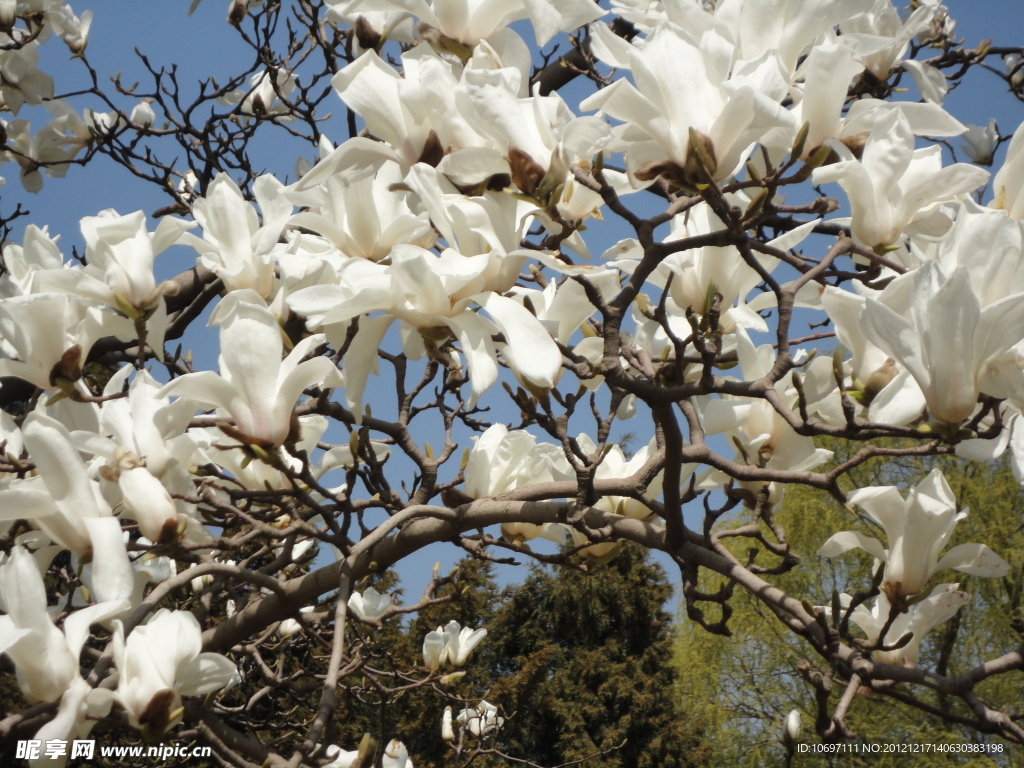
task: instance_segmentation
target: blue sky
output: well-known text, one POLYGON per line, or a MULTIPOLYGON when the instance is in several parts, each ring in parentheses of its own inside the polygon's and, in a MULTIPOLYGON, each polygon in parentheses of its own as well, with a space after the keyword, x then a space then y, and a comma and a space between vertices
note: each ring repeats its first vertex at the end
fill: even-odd
MULTIPOLYGON (((210 75, 222 79, 237 69, 238 61, 250 62, 252 54, 225 21, 227 0, 205 0, 191 17, 187 15, 188 0, 151 0, 145 3, 122 0, 95 0, 73 3, 77 11, 92 8, 94 17, 87 54, 104 85, 119 71, 125 84, 140 80, 140 91, 146 87, 145 74, 133 49, 138 48, 156 65, 177 65, 184 85, 210 75)), ((63 234, 67 246, 80 241, 77 222, 82 217, 112 206, 123 213, 141 208, 150 212, 165 204, 167 199, 127 176, 123 169, 110 168, 71 168, 65 181, 49 179, 40 195, 26 195, 20 188, 15 167, 6 167, 7 186, 0 191, 3 209, 8 211, 16 201, 22 201, 33 211, 32 222, 49 224, 52 232, 63 234)), ((1024 0, 949 0, 950 13, 957 22, 957 33, 969 46, 989 37, 995 45, 1012 45, 1015 34, 1024 34, 1024 0)), ((1011 133, 1024 118, 1024 103, 1007 98, 997 77, 978 72, 964 87, 950 94, 946 107, 963 121, 984 124, 991 117, 996 117, 1003 134, 1011 133)), ((68 91, 89 86, 80 62, 68 59, 67 50, 57 40, 44 47, 42 67, 56 78, 58 91, 68 91)), ((268 151, 261 158, 272 172, 290 174, 298 153, 312 154, 279 132, 278 143, 268 143, 268 151)), ((30 116, 36 126, 48 119, 44 111, 25 109, 22 116, 30 116)), ((131 99, 125 98, 123 104, 130 109, 131 99)))

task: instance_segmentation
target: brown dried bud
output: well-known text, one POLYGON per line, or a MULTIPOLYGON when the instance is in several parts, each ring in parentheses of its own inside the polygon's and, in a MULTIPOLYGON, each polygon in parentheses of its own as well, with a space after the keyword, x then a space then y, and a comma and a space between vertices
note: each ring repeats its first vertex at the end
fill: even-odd
POLYGON ((426 164, 432 167, 437 167, 445 155, 445 151, 436 133, 432 129, 429 134, 417 162, 426 164))
POLYGON ((365 50, 377 50, 382 41, 382 37, 370 24, 365 17, 359 15, 356 20, 353 28, 358 42, 361 48, 365 50))
POLYGON ((533 196, 545 174, 545 169, 541 166, 527 153, 510 146, 508 160, 510 165, 512 182, 523 194, 533 196))
POLYGON ((81 378, 82 374, 82 348, 76 344, 63 353, 60 359, 52 368, 49 375, 50 386, 61 386, 61 382, 71 383, 81 378))

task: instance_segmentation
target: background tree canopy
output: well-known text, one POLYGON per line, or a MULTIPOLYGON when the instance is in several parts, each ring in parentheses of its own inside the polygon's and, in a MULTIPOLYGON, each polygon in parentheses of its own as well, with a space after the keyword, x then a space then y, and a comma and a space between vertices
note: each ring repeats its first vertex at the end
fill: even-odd
MULTIPOLYGON (((744 594, 730 603, 735 610, 729 622, 731 637, 712 635, 683 619, 675 652, 681 675, 682 696, 689 716, 702 725, 701 746, 715 756, 715 764, 745 766, 782 765, 785 752, 780 740, 783 719, 791 709, 802 710, 805 728, 814 721, 818 691, 807 679, 820 672, 795 640, 781 630, 759 602, 744 594)), ((969 660, 1020 642, 1024 632, 1021 568, 1024 557, 1024 527, 1021 523, 1024 493, 1006 461, 983 465, 952 458, 899 458, 859 468, 848 477, 855 486, 898 485, 904 488, 937 465, 949 476, 959 506, 971 511, 957 528, 953 543, 984 538, 1001 542, 1015 568, 1012 576, 1000 580, 961 578, 974 602, 940 630, 925 636, 920 665, 947 674, 965 671, 969 660)), ((779 579, 785 590, 816 605, 830 605, 833 592, 852 591, 871 579, 873 562, 869 556, 839 562, 816 556, 815 551, 832 530, 856 527, 874 536, 878 528, 837 503, 798 488, 789 490, 778 514, 793 551, 801 556, 801 566, 779 579)), ((861 689, 847 719, 859 743, 926 744, 966 744, 992 741, 950 721, 949 715, 967 714, 956 700, 936 694, 927 700, 935 715, 902 704, 903 689, 897 684, 883 693, 861 689)), ((793 765, 969 766, 1020 765, 1020 752, 1006 747, 1001 753, 984 756, 956 753, 841 755, 830 758, 799 754, 793 765)), ((978 696, 1017 696, 1024 681, 1019 674, 987 681, 978 696)), ((838 441, 824 443, 836 452, 833 462, 843 462, 851 456, 838 441)), ((829 696, 835 702, 843 693, 842 680, 835 681, 829 696)))

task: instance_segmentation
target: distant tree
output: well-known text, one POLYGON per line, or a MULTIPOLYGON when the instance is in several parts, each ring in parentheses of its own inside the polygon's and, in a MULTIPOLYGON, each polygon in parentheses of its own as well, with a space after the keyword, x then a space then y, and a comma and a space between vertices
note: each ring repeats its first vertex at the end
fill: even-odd
POLYGON ((489 636, 460 669, 467 674, 447 685, 413 688, 395 703, 393 731, 408 747, 418 768, 440 768, 451 764, 448 760, 451 750, 441 736, 441 720, 445 706, 452 706, 455 714, 463 708, 486 697, 488 685, 493 678, 492 663, 482 652, 493 636, 492 618, 498 607, 500 591, 494 580, 494 568, 489 560, 467 557, 457 564, 454 582, 438 590, 437 597, 452 596, 452 602, 431 605, 417 615, 408 628, 403 647, 395 649, 395 655, 407 666, 422 663, 422 642, 427 633, 454 620, 462 627, 489 628, 489 636))
POLYGON ((522 585, 508 588, 493 619, 484 655, 490 666, 493 683, 486 699, 501 706, 507 719, 496 739, 505 752, 548 766, 598 755, 585 763, 589 768, 670 768, 701 764, 703 756, 696 748, 701 738, 678 695, 676 671, 671 662, 674 635, 671 614, 664 608, 673 591, 661 566, 651 563, 643 549, 627 543, 613 560, 592 572, 535 567, 522 585))
MULTIPOLYGON (((702 724, 701 745, 715 754, 717 764, 736 766, 784 765, 785 751, 780 739, 783 719, 791 709, 801 710, 805 734, 812 733, 817 715, 816 688, 807 681, 818 673, 820 665, 810 663, 797 638, 787 635, 760 602, 744 594, 731 602, 734 612, 728 623, 732 636, 709 635, 691 622, 682 623, 677 649, 684 698, 689 715, 702 724)), ((967 671, 986 655, 997 655, 1020 645, 1024 631, 1022 564, 1024 560, 1024 527, 1021 523, 1024 494, 1006 461, 979 465, 954 457, 902 459, 865 465, 849 474, 856 487, 879 485, 912 486, 920 475, 939 465, 949 480, 959 508, 971 508, 967 517, 957 526, 950 546, 984 537, 997 542, 1014 567, 1006 579, 986 579, 945 572, 932 581, 956 581, 973 596, 971 605, 924 637, 918 666, 947 675, 967 671)), ((807 753, 794 755, 793 766, 858 765, 895 766, 1015 765, 1012 745, 957 725, 954 718, 970 714, 957 702, 933 692, 922 700, 931 710, 909 707, 898 683, 882 693, 860 688, 845 720, 852 731, 874 743, 948 744, 976 752, 846 754, 828 758, 807 753)), ((813 605, 829 605, 833 592, 854 591, 870 580, 873 563, 869 556, 831 560, 816 556, 817 549, 835 530, 856 528, 873 537, 878 533, 866 522, 833 500, 824 500, 804 487, 789 489, 776 520, 788 533, 788 544, 801 560, 801 566, 778 578, 779 587, 813 605)), ((1021 680, 993 678, 979 687, 978 694, 993 699, 1010 695, 1021 680)), ((849 680, 835 678, 827 700, 834 709, 849 680)), ((834 462, 849 459, 837 442, 826 445, 837 452, 834 462)), ((865 741, 856 738, 847 749, 863 748, 865 741)))

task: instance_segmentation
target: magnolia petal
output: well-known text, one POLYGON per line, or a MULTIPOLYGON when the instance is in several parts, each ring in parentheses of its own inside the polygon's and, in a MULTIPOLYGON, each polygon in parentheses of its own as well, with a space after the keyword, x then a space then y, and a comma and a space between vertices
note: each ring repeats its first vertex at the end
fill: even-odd
POLYGON ((128 557, 123 535, 119 520, 113 517, 84 519, 84 523, 89 532, 93 550, 92 573, 92 586, 97 602, 117 601, 130 598, 134 587, 134 572, 128 557))
POLYGON ((493 327, 487 320, 472 312, 466 312, 451 318, 445 318, 445 322, 457 335, 469 369, 471 388, 471 395, 467 405, 471 408, 475 406, 482 394, 494 384, 498 376, 498 365, 494 345, 491 339, 493 327))
POLYGON ((31 634, 31 629, 20 629, 16 627, 9 616, 0 616, 0 654, 5 652, 23 638, 31 634))
POLYGON ((170 543, 177 535, 177 510, 173 500, 164 485, 144 467, 136 467, 131 469, 121 471, 118 484, 124 499, 125 505, 139 525, 141 533, 153 543, 170 543))
POLYGON ((1001 299, 982 309, 973 336, 973 347, 966 347, 973 350, 975 367, 979 369, 988 361, 1008 351, 1024 338, 1024 293, 1016 293, 1001 299))
MULTIPOLYGON (((280 327, 276 318, 265 305, 237 299, 227 310, 227 317, 219 318, 221 325, 220 339, 222 374, 241 393, 248 406, 251 422, 243 425, 243 414, 233 413, 240 428, 252 435, 265 438, 276 444, 281 444, 288 428, 274 422, 273 413, 278 393, 278 377, 283 344, 280 327)), ((225 307, 226 299, 219 308, 225 307)))
POLYGON ((353 413, 357 424, 361 424, 363 414, 362 403, 363 395, 368 377, 371 373, 376 374, 378 370, 377 361, 377 352, 385 334, 395 318, 387 315, 370 318, 365 317, 359 318, 359 328, 345 355, 343 363, 346 403, 353 413))
POLYGON ((297 192, 304 191, 324 182, 330 177, 342 172, 351 173, 354 180, 363 174, 372 171, 374 167, 386 161, 401 163, 399 156, 392 148, 382 142, 366 137, 353 137, 344 142, 320 161, 298 182, 291 188, 297 192))
POLYGON ((923 98, 930 103, 941 105, 948 91, 948 85, 945 75, 934 67, 917 60, 907 59, 902 62, 902 68, 911 74, 923 98))
MULTIPOLYGON (((81 678, 77 678, 61 699, 56 715, 36 732, 34 739, 46 744, 55 740, 65 743, 70 739, 78 735, 78 730, 86 714, 86 700, 93 688, 81 678)), ((55 759, 47 756, 29 761, 31 768, 41 768, 46 765, 55 768, 63 768, 67 761, 67 749, 55 759)))
MULTIPOLYGON (((273 415, 274 423, 282 426, 289 424, 296 402, 306 388, 316 385, 325 388, 341 386, 344 381, 334 362, 326 357, 317 357, 301 363, 288 373, 279 384, 279 390, 275 399, 273 415)), ((287 434, 285 430, 282 442, 287 434)))
POLYGON ((53 628, 52 622, 46 613, 47 599, 43 579, 36 561, 23 546, 13 547, 11 554, 0 570, 0 593, 3 597, 3 608, 17 627, 45 631, 53 628))
POLYGON ((25 444, 55 502, 65 515, 75 514, 80 517, 97 517, 111 514, 110 508, 98 495, 67 429, 61 423, 34 410, 25 420, 22 431, 25 444))
POLYGON ((628 70, 630 66, 630 57, 633 47, 628 41, 613 32, 605 22, 598 22, 590 25, 591 44, 594 55, 602 62, 616 69, 628 70))
POLYGON ((978 543, 967 543, 951 548, 936 564, 932 572, 936 572, 946 569, 955 569, 972 575, 986 577, 1003 577, 1011 570, 1009 564, 986 545, 978 543))
POLYGON ((877 560, 883 562, 887 560, 887 553, 883 545, 876 539, 867 536, 857 531, 843 531, 832 536, 816 551, 819 556, 834 558, 852 549, 859 548, 869 553, 877 560))
POLYGON ((520 376, 527 382, 545 390, 553 387, 561 370, 562 356, 556 344, 538 320, 517 302, 494 293, 484 293, 473 297, 491 317, 504 335, 507 345, 505 354, 520 376))
POLYGON ((767 245, 783 251, 787 251, 797 246, 811 234, 816 226, 821 223, 822 218, 817 218, 800 225, 780 236, 768 242, 767 245))
POLYGON ((216 653, 205 652, 199 654, 195 659, 178 671, 175 688, 182 696, 195 696, 204 695, 229 686, 239 680, 237 669, 234 663, 224 656, 216 653))
POLYGON ((738 429, 748 421, 752 405, 749 401, 737 400, 716 399, 709 402, 704 409, 703 418, 703 426, 706 434, 713 435, 738 429))
POLYGON ((848 506, 853 505, 859 506, 867 512, 871 517, 883 527, 890 542, 903 535, 907 514, 907 504, 896 487, 888 486, 877 486, 861 488, 849 494, 847 498, 848 506))
POLYGON ((959 584, 943 584, 934 588, 927 598, 915 606, 912 622, 913 629, 918 639, 935 627, 953 617, 958 610, 971 602, 971 595, 959 589, 959 584))
POLYGON ((238 390, 228 381, 212 371, 201 371, 194 373, 190 373, 173 380, 162 388, 158 393, 159 397, 175 396, 183 397, 226 410, 231 413, 244 412, 248 407, 238 390))
POLYGON ((903 425, 920 418, 926 406, 926 401, 921 388, 906 369, 902 369, 890 383, 884 387, 872 401, 868 413, 870 422, 903 425))
POLYGON ((438 629, 427 633, 424 640, 423 647, 423 651, 424 665, 431 671, 435 671, 439 668, 441 661, 441 656, 445 643, 445 634, 439 627, 438 629))
POLYGON ((67 645, 74 658, 78 659, 86 641, 89 635, 89 626, 106 621, 130 609, 131 605, 130 601, 126 598, 107 602, 103 602, 83 608, 73 613, 64 621, 64 633, 67 639, 67 645))

